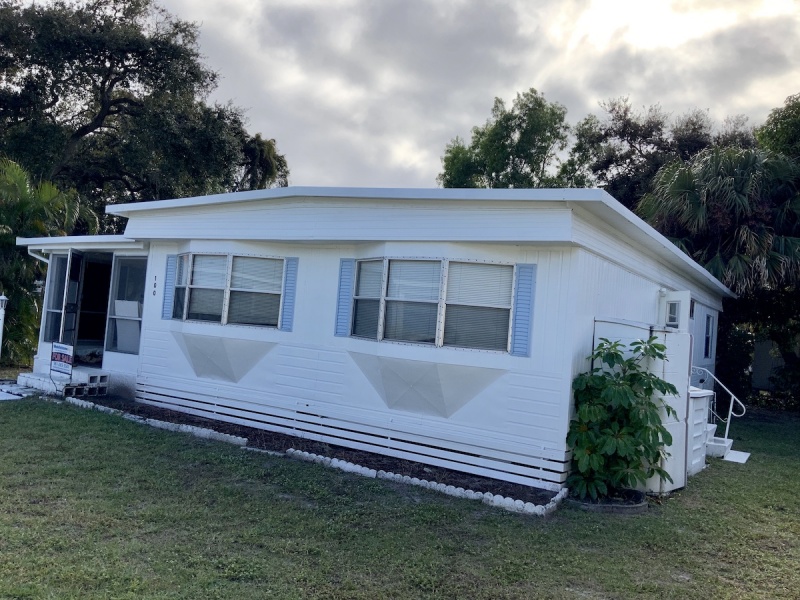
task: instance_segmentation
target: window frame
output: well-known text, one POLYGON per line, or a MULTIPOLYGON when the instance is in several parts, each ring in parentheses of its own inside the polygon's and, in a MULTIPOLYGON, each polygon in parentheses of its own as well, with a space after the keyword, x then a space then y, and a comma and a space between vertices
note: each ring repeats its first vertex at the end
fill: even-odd
POLYGON ((286 280, 286 257, 271 256, 239 253, 206 252, 200 251, 177 254, 176 271, 172 313, 171 320, 227 326, 267 328, 279 329, 282 317, 286 280), (265 260, 280 261, 281 279, 278 291, 266 291, 232 287, 233 269, 234 258, 253 258, 265 260), (264 294, 278 297, 278 312, 275 325, 230 322, 229 313, 231 292, 240 292, 264 294), (189 318, 189 303, 193 289, 222 290, 223 296, 220 321, 189 318), (217 256, 226 258, 225 287, 210 287, 206 285, 198 285, 193 282, 195 256, 217 256), (179 294, 180 289, 185 290, 183 294, 181 316, 176 316, 179 294), (183 263, 184 282, 179 276, 183 263))
POLYGON ((367 340, 441 348, 442 347, 465 351, 510 353, 511 349, 517 280, 517 263, 485 260, 394 256, 396 257, 375 257, 355 259, 355 265, 351 298, 350 337, 367 340), (504 349, 496 349, 444 344, 445 333, 447 328, 447 304, 454 306, 464 306, 480 308, 494 308, 508 311, 508 324, 506 332, 506 343, 504 349), (511 286, 508 306, 484 304, 471 304, 447 300, 447 289, 450 265, 455 264, 476 264, 503 267, 511 267, 511 286), (436 305, 436 327, 434 343, 387 338, 385 334, 386 324, 387 302, 412 302, 436 305), (436 262, 440 263, 438 297, 437 301, 390 297, 388 293, 390 274, 390 264, 393 261, 436 262), (357 300, 377 300, 379 305, 376 337, 354 334, 357 312, 357 300), (358 295, 361 263, 381 262, 382 266, 380 297, 358 295))
POLYGON ((52 253, 49 259, 45 289, 45 296, 43 300, 43 317, 40 331, 40 341, 48 343, 60 343, 63 317, 65 289, 68 276, 69 257, 68 253, 52 253), (51 331, 55 326, 56 332, 55 338, 51 335, 51 331), (61 272, 63 272, 63 281, 58 281, 62 277, 61 272), (61 267, 63 259, 63 270, 61 267), (57 305, 51 308, 53 304, 57 305))
POLYGON ((713 343, 715 320, 713 315, 708 314, 706 316, 704 340, 704 349, 703 358, 709 359, 713 358, 713 343))
POLYGON ((115 254, 113 258, 111 277, 111 285, 106 320, 106 327, 104 345, 104 351, 122 354, 139 355, 141 348, 141 325, 143 321, 142 313, 144 300, 144 294, 146 290, 148 255, 119 255, 115 254), (117 315, 115 302, 119 291, 120 277, 120 272, 126 262, 144 262, 144 275, 142 281, 143 294, 139 303, 138 317, 117 315), (139 338, 137 339, 136 350, 121 350, 119 340, 119 321, 139 324, 139 338), (114 344, 112 328, 116 331, 117 340, 114 344))
POLYGON ((680 316, 681 302, 677 300, 671 300, 666 302, 666 306, 665 325, 667 328, 678 329, 680 328, 680 316))

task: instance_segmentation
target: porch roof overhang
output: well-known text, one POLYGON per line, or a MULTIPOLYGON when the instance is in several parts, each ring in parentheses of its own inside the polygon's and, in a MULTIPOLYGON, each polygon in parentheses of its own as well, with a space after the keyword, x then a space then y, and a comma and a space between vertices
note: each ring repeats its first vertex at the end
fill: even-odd
POLYGON ((26 238, 16 237, 16 245, 25 246, 31 251, 46 254, 62 251, 67 251, 71 249, 85 251, 109 251, 142 250, 146 248, 146 242, 129 238, 123 235, 96 235, 92 236, 71 236, 26 238))

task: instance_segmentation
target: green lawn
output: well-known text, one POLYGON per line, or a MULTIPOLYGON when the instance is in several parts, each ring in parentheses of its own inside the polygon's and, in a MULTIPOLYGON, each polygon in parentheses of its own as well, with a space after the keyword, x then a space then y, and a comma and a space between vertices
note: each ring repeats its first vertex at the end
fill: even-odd
POLYGON ((796 598, 800 590, 800 417, 762 414, 739 421, 731 428, 738 449, 753 452, 744 466, 715 460, 682 491, 641 517, 602 516, 563 508, 547 519, 517 515, 423 490, 370 479, 141 426, 110 415, 35 400, 0 402, 0 598, 436 598, 796 598))

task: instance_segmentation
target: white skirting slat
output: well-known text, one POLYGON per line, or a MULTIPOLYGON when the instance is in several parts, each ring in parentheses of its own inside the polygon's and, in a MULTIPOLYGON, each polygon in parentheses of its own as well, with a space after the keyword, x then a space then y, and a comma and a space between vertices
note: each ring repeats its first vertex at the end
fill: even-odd
POLYGON ((143 403, 207 418, 214 419, 413 461, 550 490, 561 490, 568 475, 568 454, 518 442, 515 446, 509 438, 501 441, 487 436, 471 436, 468 442, 454 439, 453 432, 438 432, 433 436, 413 422, 413 428, 394 421, 389 423, 341 409, 336 415, 319 413, 320 406, 310 406, 308 402, 294 400, 286 406, 276 406, 271 403, 257 403, 216 395, 223 390, 215 389, 215 396, 192 389, 178 389, 173 381, 166 387, 143 379, 137 382, 136 398, 143 403))

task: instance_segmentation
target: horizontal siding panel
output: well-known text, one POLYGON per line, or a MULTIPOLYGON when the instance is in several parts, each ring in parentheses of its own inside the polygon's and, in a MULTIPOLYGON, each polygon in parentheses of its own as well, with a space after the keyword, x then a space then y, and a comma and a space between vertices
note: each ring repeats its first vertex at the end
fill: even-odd
POLYGON ((654 284, 661 285, 677 290, 690 290, 702 302, 717 309, 721 309, 721 299, 708 293, 703 286, 697 284, 671 267, 666 266, 664 261, 637 246, 635 247, 605 225, 594 220, 590 222, 576 214, 574 221, 575 241, 584 246, 591 251, 607 257, 608 261, 645 278, 654 284), (636 260, 630 260, 635 255, 636 260))
POLYGON ((288 434, 309 439, 315 439, 348 447, 401 457, 426 463, 540 487, 550 486, 557 490, 565 480, 566 457, 560 461, 548 460, 540 457, 498 452, 490 448, 482 448, 472 445, 442 447, 441 439, 365 427, 361 424, 333 419, 324 419, 318 415, 302 412, 276 411, 272 414, 261 412, 256 413, 231 406, 236 403, 227 399, 223 406, 218 399, 198 394, 193 398, 181 397, 173 390, 138 384, 136 398, 143 402, 199 415, 288 434))
POLYGON ((246 390, 226 385, 211 385, 193 380, 143 376, 139 378, 139 385, 164 390, 172 389, 187 393, 193 397, 207 397, 209 403, 235 406, 256 412, 301 410, 319 415, 324 418, 342 420, 397 433, 408 431, 433 439, 440 439, 455 443, 474 444, 503 451, 514 452, 521 448, 533 448, 544 456, 557 460, 563 458, 565 451, 562 443, 555 445, 539 443, 534 439, 520 440, 514 436, 496 432, 489 432, 477 428, 442 421, 441 419, 423 418, 385 410, 366 410, 340 404, 308 401, 292 395, 285 395, 275 391, 246 390))
POLYGON ((505 203, 501 201, 481 205, 471 202, 449 202, 437 205, 435 201, 403 202, 402 207, 356 201, 345 202, 271 202, 260 207, 228 205, 222 219, 217 207, 163 210, 155 214, 139 214, 127 224, 126 237, 158 239, 202 239, 314 241, 395 241, 503 241, 570 242, 572 237, 571 211, 564 208, 543 208, 540 203, 505 203))

